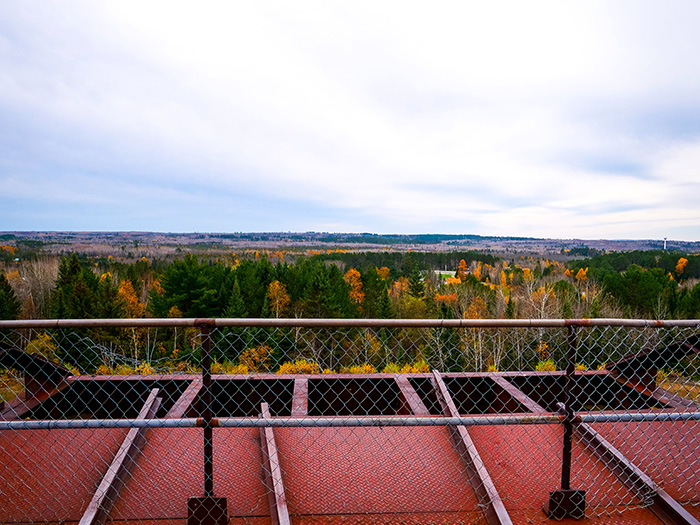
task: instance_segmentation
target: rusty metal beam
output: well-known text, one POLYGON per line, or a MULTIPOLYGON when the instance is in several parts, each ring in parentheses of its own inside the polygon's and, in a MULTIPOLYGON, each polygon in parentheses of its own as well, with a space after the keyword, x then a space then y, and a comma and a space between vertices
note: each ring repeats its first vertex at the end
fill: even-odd
POLYGON ((291 412, 291 417, 304 417, 308 415, 308 377, 295 377, 294 382, 294 387, 291 412))
POLYGON ((531 412, 538 413, 542 413, 547 412, 546 409, 536 402, 521 390, 511 383, 503 376, 493 376, 491 379, 506 392, 510 395, 517 401, 524 406, 531 412))
POLYGON ((585 423, 574 424, 574 433, 618 478, 625 485, 631 490, 644 502, 651 502, 650 510, 666 525, 700 525, 700 522, 684 509, 680 504, 661 488, 647 475, 589 425, 585 423))
MULTIPOLYGON (((510 517, 483 461, 466 427, 461 425, 452 427, 450 429, 456 448, 466 465, 470 480, 489 525, 501 525, 512 524, 510 517)), ((444 414, 449 417, 459 417, 459 413, 439 371, 433 371, 433 378, 438 398, 442 405, 444 414)))
MULTIPOLYGON (((260 433, 264 468, 265 485, 267 488, 271 519, 273 525, 290 525, 290 521, 279 459, 278 452, 273 429, 269 427, 260 429, 260 433)), ((271 417, 268 404, 263 402, 261 405, 261 418, 266 419, 270 419, 271 417)))
POLYGON ((411 384, 408 378, 402 374, 396 374, 395 377, 396 382, 400 390, 400 395, 404 406, 408 410, 400 410, 399 414, 412 414, 418 416, 430 416, 429 411, 424 403, 411 384))
POLYGON ((655 388, 650 388, 642 383, 617 375, 610 374, 610 377, 613 377, 617 382, 642 394, 650 397, 661 403, 669 406, 675 409, 689 410, 696 410, 700 409, 700 405, 678 394, 665 389, 657 385, 655 388))
MULTIPOLYGON (((145 441, 146 428, 134 428, 130 429, 91 500, 78 525, 101 525, 105 523, 132 466, 145 441)), ((138 419, 150 419, 155 417, 161 399, 157 397, 159 390, 153 389, 138 415, 138 419)))
POLYGON ((52 396, 67 388, 71 383, 73 379, 68 379, 63 381, 54 387, 51 387, 24 400, 18 398, 6 403, 5 408, 0 411, 0 420, 6 420, 6 421, 23 419, 27 413, 33 410, 52 396))
POLYGON ((196 376, 191 382, 187 389, 183 393, 172 407, 166 416, 166 418, 180 418, 184 417, 188 409, 196 399, 203 386, 203 381, 201 376, 196 376))

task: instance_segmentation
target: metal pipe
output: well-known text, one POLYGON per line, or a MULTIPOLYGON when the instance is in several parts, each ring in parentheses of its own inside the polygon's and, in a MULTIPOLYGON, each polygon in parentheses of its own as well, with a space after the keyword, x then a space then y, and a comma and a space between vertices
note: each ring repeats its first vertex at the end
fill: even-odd
POLYGON ((570 490, 571 464, 573 429, 573 411, 571 405, 571 390, 573 385, 577 350, 577 345, 576 330, 575 326, 571 325, 567 327, 567 363, 563 393, 564 411, 564 428, 561 477, 561 490, 570 490))
POLYGON ((64 319, 42 320, 0 320, 0 330, 9 329, 93 328, 102 327, 191 327, 208 325, 212 327, 270 327, 289 328, 296 327, 319 328, 464 328, 550 328, 574 326, 585 327, 618 327, 643 328, 700 327, 700 319, 690 320, 599 319, 308 319, 284 318, 236 319, 232 318, 210 319, 182 318, 142 318, 140 319, 64 319))
POLYGON ((213 480, 213 428, 212 424, 213 416, 212 408, 211 375, 211 357, 210 353, 211 349, 211 328, 209 324, 201 324, 202 348, 202 379, 203 383, 202 392, 202 419, 204 423, 204 443, 203 447, 204 461, 204 493, 205 497, 214 497, 213 480))
MULTIPOLYGON (((438 417, 387 416, 367 417, 339 416, 323 417, 288 418, 280 417, 268 419, 256 418, 212 418, 211 426, 215 428, 286 427, 366 427, 389 426, 460 426, 561 424, 565 416, 554 413, 539 414, 438 417)), ((96 419, 74 420, 24 420, 0 421, 0 431, 81 429, 136 428, 202 428, 205 424, 203 418, 141 419, 96 419)), ((623 413, 619 414, 607 413, 574 415, 573 423, 660 422, 700 421, 700 412, 649 412, 645 413, 623 413)))

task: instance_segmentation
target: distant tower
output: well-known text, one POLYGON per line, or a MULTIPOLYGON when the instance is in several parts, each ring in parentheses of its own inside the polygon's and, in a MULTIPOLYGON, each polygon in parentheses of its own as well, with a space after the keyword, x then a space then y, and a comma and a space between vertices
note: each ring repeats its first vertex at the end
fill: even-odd
POLYGON ((667 247, 667 239, 668 238, 664 237, 664 251, 666 251, 667 247))

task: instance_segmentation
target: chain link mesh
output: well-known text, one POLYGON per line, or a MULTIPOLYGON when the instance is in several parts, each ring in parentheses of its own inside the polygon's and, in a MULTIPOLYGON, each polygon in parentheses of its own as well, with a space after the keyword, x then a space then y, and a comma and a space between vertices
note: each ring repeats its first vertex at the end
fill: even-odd
POLYGON ((189 498, 207 496, 226 498, 227 513, 233 523, 269 523, 271 516, 291 516, 296 522, 461 523, 491 522, 500 504, 512 522, 547 522, 542 508, 563 483, 565 420, 572 424, 570 487, 585 491, 585 516, 652 523, 659 493, 665 494, 691 515, 700 516, 700 421, 700 328, 696 325, 656 327, 604 325, 574 327, 497 325, 459 327, 422 324, 357 326, 336 321, 325 326, 241 323, 209 329, 173 324, 118 326, 92 321, 90 327, 41 328, 26 322, 19 329, 6 322, 0 330, 0 521, 4 523, 187 520, 189 498), (212 416, 211 485, 207 489, 206 426, 212 416), (277 426, 282 418, 299 424, 277 426), (628 421, 620 415, 640 417, 643 421, 628 421), (462 424, 443 424, 451 416, 462 424), (134 423, 147 419, 152 428, 134 423), (663 413, 668 420, 653 420, 663 413))

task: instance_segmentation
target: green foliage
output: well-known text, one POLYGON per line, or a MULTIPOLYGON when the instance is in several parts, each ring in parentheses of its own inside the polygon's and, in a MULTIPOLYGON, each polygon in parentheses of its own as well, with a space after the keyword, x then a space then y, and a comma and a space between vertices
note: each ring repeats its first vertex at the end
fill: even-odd
POLYGON ((621 306, 625 307, 630 315, 639 315, 643 317, 659 317, 660 309, 665 308, 669 313, 672 306, 671 299, 675 293, 676 284, 661 268, 646 270, 635 264, 629 266, 625 272, 608 274, 604 279, 603 284, 605 292, 614 298, 621 306))
POLYGON ((222 289, 228 269, 221 265, 212 265, 199 262, 196 256, 188 254, 183 260, 177 259, 163 271, 159 279, 160 289, 152 291, 149 297, 150 301, 149 306, 152 313, 158 317, 167 317, 169 311, 176 306, 182 313, 183 317, 210 317, 219 316, 222 311, 222 289))
POLYGON ((9 320, 13 320, 18 319, 21 311, 21 304, 14 291, 4 274, 5 273, 0 273, 0 319, 9 320))

